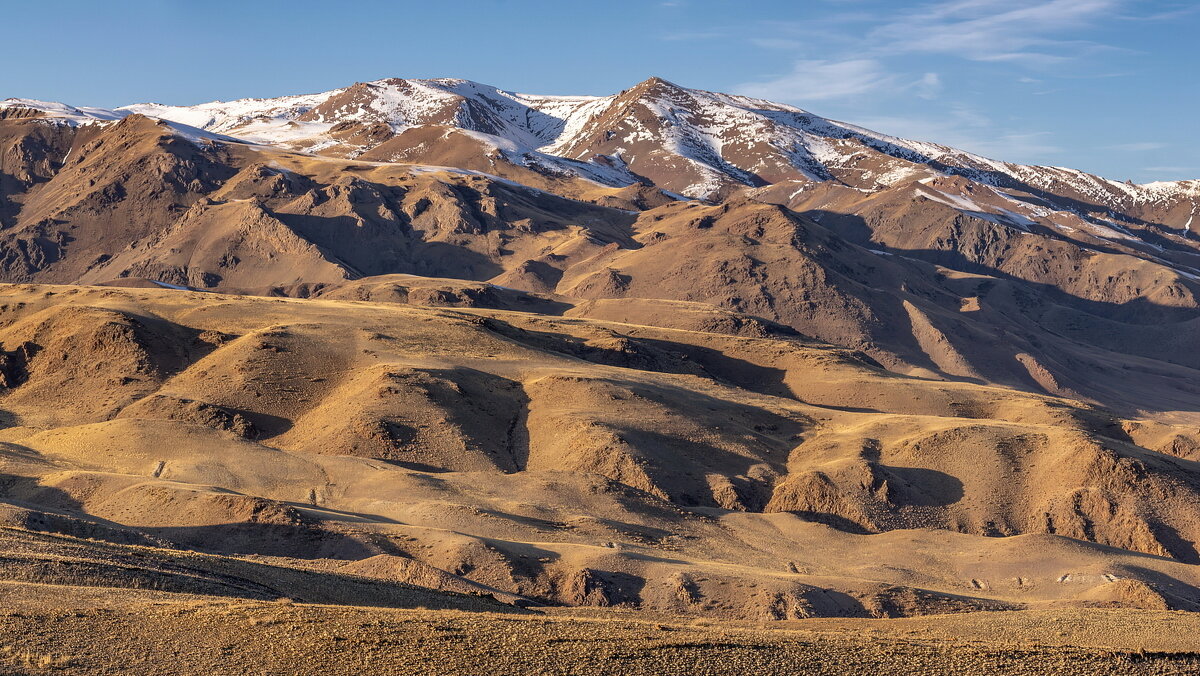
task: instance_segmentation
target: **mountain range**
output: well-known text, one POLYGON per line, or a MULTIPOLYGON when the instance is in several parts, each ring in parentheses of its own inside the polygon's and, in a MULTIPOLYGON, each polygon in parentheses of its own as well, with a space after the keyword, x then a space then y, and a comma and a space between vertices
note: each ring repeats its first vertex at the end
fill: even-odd
MULTIPOLYGON (((0 513, 13 528, 109 542, 102 551, 29 536, 12 546, 27 558, 72 557, 95 585, 122 585, 112 566, 142 566, 167 576, 181 550, 464 593, 489 593, 506 602, 612 606, 757 619, 1098 605, 1200 610, 1200 236, 1200 180, 1133 185, 1069 169, 1002 162, 934 143, 896 138, 771 101, 685 88, 655 77, 611 96, 529 96, 463 80, 378 80, 318 94, 177 106, 143 103, 110 110, 23 99, 0 101, 0 282, 0 410, 0 513), (131 563, 133 547, 152 547, 153 562, 131 563)), ((239 567, 240 588, 206 568, 182 588, 252 596, 318 598, 314 580, 274 589, 239 567)), ((340 603, 360 599, 358 587, 330 578, 340 603)))
POLYGON ((135 276, 204 289, 287 293, 365 276, 400 273, 484 281, 528 291, 589 299, 634 297, 700 301, 782 322, 810 336, 862 350, 890 369, 1007 384, 1129 407, 1186 408, 1188 372, 1196 367, 1193 332, 1200 254, 1191 226, 1200 200, 1200 181, 1130 185, 1067 169, 999 162, 931 143, 893 138, 772 102, 683 88, 655 77, 611 97, 526 96, 463 80, 381 80, 314 95, 208 103, 186 107, 138 104, 109 111, 10 98, 0 106, 5 128, 4 187, 0 202, 0 277, 11 281, 102 282, 135 276), (1153 361, 1148 391, 1109 388, 1102 361, 1129 356, 1153 361))

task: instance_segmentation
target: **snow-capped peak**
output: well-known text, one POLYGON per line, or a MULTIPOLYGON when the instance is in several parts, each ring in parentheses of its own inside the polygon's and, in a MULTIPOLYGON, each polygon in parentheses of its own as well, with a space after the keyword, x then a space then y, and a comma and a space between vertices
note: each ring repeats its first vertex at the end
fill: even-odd
POLYGON ((998 161, 934 143, 903 139, 816 115, 800 108, 761 99, 681 87, 658 77, 611 96, 553 96, 519 93, 464 79, 413 79, 387 78, 314 94, 208 102, 188 107, 146 103, 108 110, 21 99, 0 102, 0 108, 33 108, 47 118, 75 124, 111 121, 133 112, 261 144, 276 144, 293 150, 355 157, 405 130, 426 125, 438 125, 486 136, 488 146, 513 154, 535 154, 543 165, 562 162, 620 164, 628 181, 646 178, 660 187, 694 197, 712 197, 727 191, 788 181, 835 181, 869 191, 931 176, 957 175, 999 187, 1065 192, 1081 199, 1150 202, 1197 194, 1197 182, 1160 182, 1140 186, 1117 182, 1070 169, 1028 166, 998 161))
POLYGON ((0 110, 13 109, 26 109, 38 111, 42 117, 71 124, 85 124, 103 121, 110 121, 119 119, 125 115, 119 112, 101 108, 87 107, 75 107, 63 103, 21 98, 8 98, 0 102, 0 110))

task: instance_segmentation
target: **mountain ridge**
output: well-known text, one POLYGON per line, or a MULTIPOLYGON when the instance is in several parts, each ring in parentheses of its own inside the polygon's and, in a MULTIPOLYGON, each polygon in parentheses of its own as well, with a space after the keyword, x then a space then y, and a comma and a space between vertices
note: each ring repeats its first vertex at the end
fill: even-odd
MULTIPOLYGON (((421 124, 447 123, 446 108, 455 103, 476 104, 471 110, 479 111, 480 100, 498 105, 502 98, 545 115, 546 109, 559 113, 562 132, 536 145, 529 144, 529 149, 570 151, 580 141, 572 136, 572 123, 579 124, 578 109, 584 109, 584 116, 593 108, 646 92, 659 95, 680 93, 744 107, 755 106, 758 112, 808 117, 819 127, 825 124, 883 142, 896 142, 904 150, 925 155, 933 162, 946 155, 978 165, 960 168, 1007 173, 1014 167, 1047 170, 1102 179, 1110 188, 1129 184, 1066 167, 1027 165, 1005 162, 931 142, 909 140, 823 117, 790 105, 749 97, 685 88, 658 77, 652 77, 617 94, 606 96, 571 96, 523 94, 463 79, 449 78, 418 79, 386 78, 312 94, 216 101, 187 106, 147 103, 126 105, 114 109, 78 108, 59 103, 22 99, 7 99, 0 103, 0 109, 27 107, 67 119, 109 121, 123 115, 136 113, 161 118, 218 133, 239 130, 242 137, 272 142, 271 136, 255 131, 252 122, 281 117, 283 122, 302 122, 326 124, 349 121, 387 122, 396 130, 421 124), (373 89, 379 94, 373 100, 353 102, 334 100, 348 93, 361 93, 373 89), (415 105, 378 109, 371 106, 381 101, 397 104, 397 97, 415 105), (341 107, 327 106, 332 101, 341 107)), ((1175 186, 1192 194, 1200 194, 1200 178, 1175 181, 1159 181, 1132 185, 1147 191, 1130 191, 1131 196, 1148 199, 1175 186)), ((486 121, 464 119, 465 128, 489 134, 470 125, 485 126, 486 121)), ((273 140, 286 141, 305 133, 303 129, 273 140)), ((536 137, 533 125, 522 130, 536 137)), ((544 125, 535 128, 546 133, 544 125)), ((501 133, 492 134, 514 140, 501 133)))

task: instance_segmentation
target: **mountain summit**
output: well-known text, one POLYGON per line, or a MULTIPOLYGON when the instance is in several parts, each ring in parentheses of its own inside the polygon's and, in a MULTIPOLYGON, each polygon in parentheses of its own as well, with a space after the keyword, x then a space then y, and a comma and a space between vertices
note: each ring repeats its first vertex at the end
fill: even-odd
MULTIPOLYGON (((930 142, 901 139, 821 117, 795 107, 752 98, 685 88, 655 76, 612 96, 548 96, 517 93, 462 79, 383 79, 316 94, 174 106, 151 103, 129 105, 112 111, 17 99, 0 102, 0 108, 33 108, 58 119, 103 121, 137 113, 249 141, 337 157, 358 158, 418 127, 442 127, 474 133, 480 141, 531 167, 545 157, 600 165, 609 183, 622 186, 641 178, 681 194, 700 199, 716 198, 744 186, 758 187, 788 181, 835 181, 861 189, 874 189, 946 173, 961 174, 978 181, 1141 201, 1159 201, 1198 189, 1195 181, 1134 186, 1060 168, 1024 166, 997 161, 930 142), (616 160, 625 172, 609 171, 616 160)), ((405 143, 390 143, 393 152, 412 151, 405 143)))

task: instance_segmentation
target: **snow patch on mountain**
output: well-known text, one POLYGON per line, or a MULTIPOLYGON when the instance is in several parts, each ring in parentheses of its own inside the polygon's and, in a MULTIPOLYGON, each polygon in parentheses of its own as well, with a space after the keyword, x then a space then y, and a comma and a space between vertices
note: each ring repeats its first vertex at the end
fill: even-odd
POLYGON ((325 152, 353 158, 382 141, 376 132, 352 135, 377 124, 396 134, 420 125, 437 124, 459 129, 505 160, 551 176, 576 177, 607 186, 623 186, 643 180, 629 168, 643 162, 667 167, 682 178, 658 186, 692 198, 710 198, 741 186, 757 186, 793 180, 808 182, 835 181, 847 187, 870 192, 929 178, 959 176, 996 189, 996 194, 1012 205, 960 204, 960 197, 943 192, 923 196, 1024 229, 1055 214, 1091 214, 1091 226, 1104 231, 1103 237, 1140 237, 1122 224, 1130 209, 1146 205, 1170 208, 1191 202, 1191 212, 1175 211, 1170 226, 1189 234, 1195 217, 1200 181, 1123 183, 1063 167, 1026 166, 994 160, 935 143, 900 138, 823 117, 797 107, 754 98, 680 87, 655 78, 610 96, 548 96, 513 92, 464 79, 398 79, 394 77, 313 94, 210 102, 187 107, 146 103, 109 110, 22 99, 0 101, 0 108, 36 108, 50 123, 105 124, 134 113, 173 122, 175 132, 197 141, 235 139, 315 154, 325 152))
MULTIPOLYGON (((263 135, 267 129, 287 129, 290 122, 333 95, 345 90, 334 90, 319 94, 259 99, 244 99, 226 102, 216 101, 190 106, 173 106, 156 103, 135 104, 119 108, 114 112, 122 114, 136 113, 177 122, 216 133, 230 133, 254 135, 263 135)), ((297 129, 297 133, 291 135, 284 133, 262 136, 269 139, 287 140, 298 137, 303 130, 297 129)))
POLYGON ((73 125, 90 124, 118 120, 125 116, 121 112, 91 107, 76 107, 61 103, 21 98, 8 98, 0 102, 0 110, 9 109, 28 109, 40 111, 44 119, 73 125))

